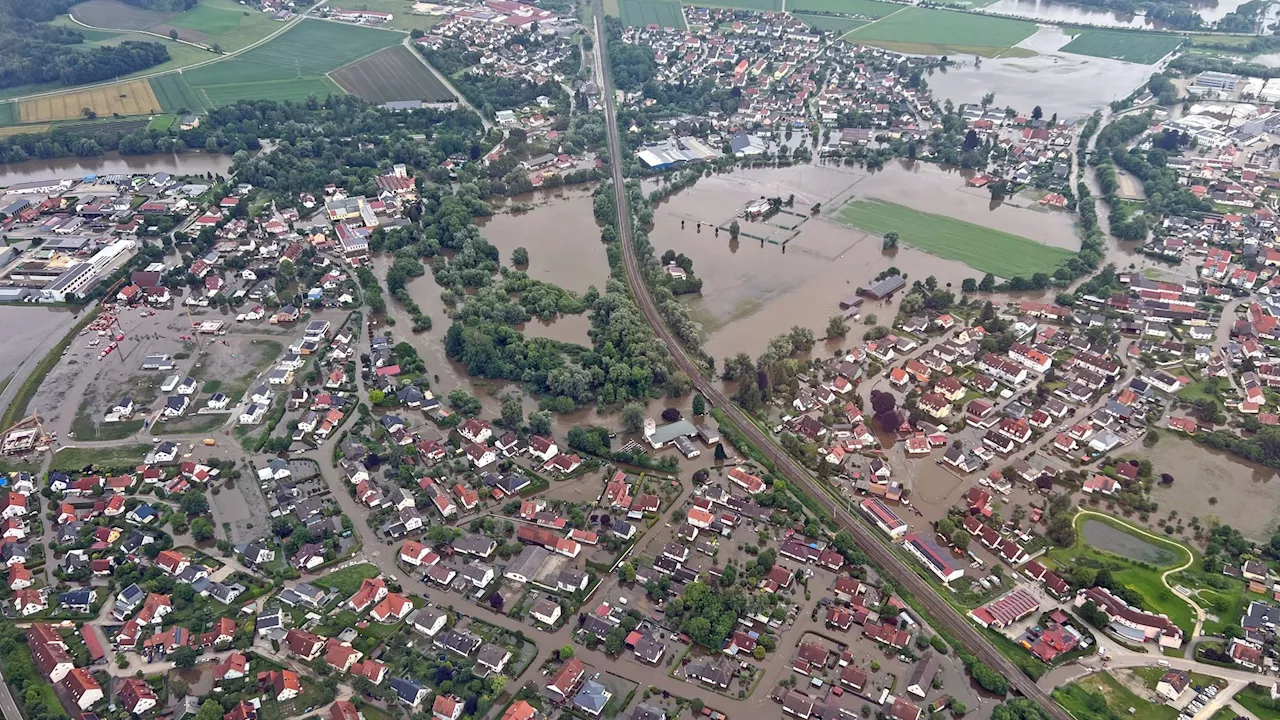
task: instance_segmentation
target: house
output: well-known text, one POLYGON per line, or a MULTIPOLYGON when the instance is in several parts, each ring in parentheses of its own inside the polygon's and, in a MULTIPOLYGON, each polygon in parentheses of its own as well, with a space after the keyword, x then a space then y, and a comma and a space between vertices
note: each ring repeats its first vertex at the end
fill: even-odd
POLYGON ((357 591, 348 601, 348 605, 353 612, 362 613, 375 603, 380 601, 388 595, 388 590, 384 581, 380 578, 365 578, 357 591))
POLYGON ((389 687, 395 692, 398 701, 407 705, 412 708, 418 707, 428 694, 428 690, 417 683, 410 680, 398 678, 392 678, 389 682, 389 687))
POLYGON ((1176 702, 1191 684, 1190 674, 1184 670, 1169 670, 1159 680, 1156 687, 1156 692, 1171 702, 1176 702))
POLYGON ((352 702, 345 700, 336 700, 330 708, 330 720, 364 720, 363 716, 352 702))
POLYGON ((158 704, 158 697, 148 684, 144 681, 136 678, 125 678, 120 680, 116 688, 116 698, 119 705, 129 712, 135 715, 140 715, 153 709, 158 704))
POLYGON ((548 683, 547 689, 567 702, 584 679, 586 670, 585 665, 575 657, 565 662, 548 683))
POLYGON ((553 602, 545 598, 540 598, 531 608, 530 613, 535 619, 548 626, 554 626, 559 620, 562 614, 560 603, 553 602))
POLYGON ((605 686, 593 679, 587 679, 572 699, 574 707, 590 715, 598 717, 614 694, 605 687, 605 686))
POLYGON ((438 694, 433 703, 432 712, 434 720, 458 720, 463 712, 464 706, 463 701, 452 695, 438 694))
POLYGON ((289 670, 274 670, 257 674, 258 688, 270 691, 278 702, 284 702, 297 697, 301 690, 301 683, 296 672, 289 670))
POLYGON ((105 697, 100 685, 85 668, 75 668, 63 679, 61 686, 81 710, 87 710, 105 697))
POLYGON ((285 645, 293 655, 308 661, 315 659, 325 647, 325 638, 315 634, 295 628, 292 628, 285 636, 285 645))

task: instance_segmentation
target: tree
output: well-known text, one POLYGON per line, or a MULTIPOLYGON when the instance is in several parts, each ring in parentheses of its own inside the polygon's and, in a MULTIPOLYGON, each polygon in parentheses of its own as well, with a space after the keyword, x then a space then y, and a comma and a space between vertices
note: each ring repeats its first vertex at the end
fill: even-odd
POLYGON ((1043 116, 1043 112, 1041 106, 1037 105, 1033 109, 1031 114, 1032 120, 1040 120, 1043 116))
POLYGON ((501 593, 494 591, 487 600, 492 609, 501 612, 504 605, 504 600, 501 593))
POLYGON ((196 720, 219 720, 223 717, 224 711, 221 705, 217 700, 207 699, 202 703, 196 716, 196 720))
POLYGON ((189 517, 199 516, 208 514, 209 510, 209 505, 206 497, 203 492, 193 491, 189 491, 182 494, 179 503, 182 510, 189 517))
POLYGON ((525 247, 518 247, 513 251, 511 261, 513 266, 524 267, 529 264, 529 253, 525 247))
POLYGON ((528 421, 531 432, 541 435, 549 435, 552 429, 552 418, 550 412, 540 410, 532 413, 528 416, 528 421))
POLYGON ((988 92, 982 97, 981 104, 984 111, 995 102, 995 94, 992 92, 988 92))
POLYGON ((560 660, 565 661, 572 659, 575 654, 573 647, 567 644, 558 650, 560 660))
POLYGON ((212 523, 204 516, 194 518, 190 525, 190 530, 194 540, 198 542, 203 542, 212 539, 215 533, 212 523))
POLYGON ((451 406, 461 414, 465 416, 472 416, 478 413, 481 409, 481 404, 479 400, 461 388, 456 388, 448 393, 448 400, 451 406))
POLYGON ((514 393, 509 393, 503 396, 501 406, 501 421, 502 425, 510 429, 517 429, 521 426, 523 419, 523 406, 522 401, 519 395, 514 393))
POLYGON ((739 240, 740 226, 736 219, 730 222, 729 229, 730 238, 733 242, 739 240))
POLYGON ((692 402, 692 413, 696 416, 704 415, 706 411, 706 404, 705 400, 701 394, 694 395, 692 402))
POLYGON ((199 651, 190 646, 181 646, 168 654, 168 659, 172 661, 177 668, 189 668, 194 666, 199 655, 199 651))
POLYGON ((386 393, 381 390, 374 389, 369 391, 369 400, 371 404, 377 406, 383 404, 386 398, 386 393))
POLYGON ((168 34, 171 40, 177 41, 179 35, 178 31, 175 29, 170 29, 168 34))
POLYGON ((971 538, 967 533, 955 533, 952 538, 953 544, 962 551, 966 551, 970 544, 971 538))
POLYGON ((641 404, 633 402, 626 405, 622 410, 620 420, 622 428, 625 432, 631 433, 638 432, 643 428, 645 419, 645 412, 644 408, 641 404))
POLYGON ((972 278, 966 278, 962 281, 961 288, 962 292, 967 293, 972 293, 977 291, 977 281, 972 278))
POLYGON ((950 707, 950 712, 955 717, 961 717, 967 712, 967 708, 964 703, 958 700, 952 700, 950 707))
POLYGON ((987 273, 978 284, 978 291, 989 293, 994 291, 996 283, 993 273, 987 273))
POLYGON ((727 458, 726 452, 722 443, 717 442, 713 455, 716 463, 723 463, 727 458))
POLYGON ((970 668, 970 673, 974 679, 981 687, 989 692, 999 695, 1007 694, 1009 687, 1009 681, 1002 674, 981 662, 975 662, 970 668))
POLYGON ((898 249, 900 237, 896 231, 889 231, 882 237, 882 250, 888 251, 898 249))
POLYGON ((664 422, 672 423, 680 420, 682 416, 679 410, 673 407, 670 407, 663 410, 661 416, 664 422))
POLYGON ((844 337, 850 329, 841 316, 833 316, 829 319, 826 333, 828 338, 844 337))

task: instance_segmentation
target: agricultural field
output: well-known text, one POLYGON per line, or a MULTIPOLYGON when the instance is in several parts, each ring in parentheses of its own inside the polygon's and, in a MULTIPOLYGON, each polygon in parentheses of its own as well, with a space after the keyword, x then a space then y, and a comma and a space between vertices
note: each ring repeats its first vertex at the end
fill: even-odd
POLYGON ((985 57, 995 57, 1033 34, 1037 28, 1033 22, 982 15, 916 7, 907 7, 872 24, 852 32, 846 39, 904 53, 942 55, 979 55, 985 57))
POLYGON ((83 109, 87 108, 100 116, 150 114, 161 110, 160 104, 147 80, 132 80, 83 90, 78 90, 19 101, 18 106, 21 121, 25 123, 66 120, 84 117, 83 109))
POLYGON ((190 85, 182 73, 171 73, 148 79, 153 91, 162 108, 167 112, 198 111, 206 109, 203 99, 190 85))
POLYGON ((787 0, 787 11, 794 13, 812 12, 859 16, 873 18, 881 18, 902 9, 906 6, 874 0, 787 0))
POLYGON ((5 126, 14 125, 20 122, 20 117, 17 103, 13 102, 4 102, 0 104, 0 126, 5 126))
MULTIPOLYGON (((181 12, 165 12, 142 9, 116 0, 90 0, 73 6, 70 17, 81 23, 104 30, 145 31, 168 37, 170 30, 177 30, 179 40, 211 46, 217 44, 224 52, 237 50, 264 38, 281 27, 281 23, 271 19, 270 15, 239 4, 233 0, 200 0, 193 9, 181 12)), ((103 41, 111 40, 97 32, 88 40, 103 41)))
POLYGON ((794 17, 807 24, 814 29, 827 31, 839 34, 843 34, 866 24, 866 21, 858 20, 843 16, 823 15, 816 15, 800 13, 792 13, 794 17))
POLYGON ((840 221, 868 232, 881 235, 895 230, 903 243, 937 256, 962 262, 981 272, 989 272, 1003 278, 1018 276, 1028 277, 1039 272, 1050 273, 1075 254, 1066 249, 1045 245, 1026 238, 944 216, 926 213, 885 201, 860 199, 848 203, 837 212, 836 218, 840 221))
POLYGON ((1183 42, 1182 38, 1174 35, 1144 32, 1128 32, 1115 30, 1085 29, 1059 50, 1063 52, 1113 59, 1142 64, 1153 64, 1173 51, 1183 42))
POLYGON ((642 27, 652 24, 672 28, 685 28, 681 5, 673 0, 617 0, 620 17, 625 25, 635 27, 642 27))
POLYGON ((245 99, 302 100, 311 92, 323 96, 340 88, 325 76, 330 72, 384 48, 397 44, 403 36, 394 32, 316 20, 305 20, 269 42, 238 56, 184 73, 185 79, 209 107, 245 99))
POLYGON ((754 11, 782 11, 782 0, 686 0, 685 4, 710 7, 722 7, 754 11))
POLYGON ((348 65, 332 73, 332 78, 346 91, 371 102, 382 103, 401 100, 421 100, 431 102, 445 102, 455 100, 454 96, 432 72, 406 47, 399 45, 387 48, 348 65))

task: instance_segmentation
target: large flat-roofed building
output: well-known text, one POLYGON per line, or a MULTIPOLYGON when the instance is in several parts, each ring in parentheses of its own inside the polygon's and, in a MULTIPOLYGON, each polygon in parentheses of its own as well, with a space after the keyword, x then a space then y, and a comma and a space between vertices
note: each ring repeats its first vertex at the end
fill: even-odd
POLYGON ((1241 79, 1239 75, 1214 71, 1206 71, 1199 74, 1192 84, 1192 88, 1201 88, 1228 91, 1234 91, 1241 79))
POLYGON ((905 287, 905 281, 903 277, 899 275, 889 275, 874 283, 862 291, 862 294, 873 299, 882 299, 905 287))
POLYGON ((930 539, 910 532, 906 537, 904 544, 905 549, 918 559, 923 565, 944 582, 950 582, 963 576, 964 569, 953 564, 945 551, 940 548, 930 539))
POLYGON ((897 539, 905 535, 908 529, 908 525, 895 514, 883 501, 875 497, 869 497, 860 503, 860 508, 864 515, 869 519, 883 532, 893 539, 897 539))

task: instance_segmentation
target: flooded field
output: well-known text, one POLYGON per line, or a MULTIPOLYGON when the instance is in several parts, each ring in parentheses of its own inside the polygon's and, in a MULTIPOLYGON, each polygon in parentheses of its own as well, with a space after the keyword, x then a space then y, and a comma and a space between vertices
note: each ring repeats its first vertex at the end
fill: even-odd
POLYGON ((1105 108, 1111 101, 1126 97, 1133 89, 1147 80, 1152 72, 1151 66, 1057 52, 1072 39, 1057 26, 1043 26, 1017 46, 1036 52, 1036 57, 983 60, 979 66, 968 60, 958 68, 936 71, 927 76, 928 86, 939 100, 950 99, 955 103, 978 103, 987 92, 994 92, 997 106, 1011 106, 1025 114, 1039 104, 1047 118, 1056 112, 1061 121, 1072 121, 1084 118, 1097 109, 1105 108))
POLYGON ((113 152, 97 158, 78 158, 72 157, 49 160, 31 160, 20 163, 0 164, 0 187, 15 183, 61 177, 81 177, 86 175, 127 174, 153 173, 162 171, 174 174, 227 174, 232 163, 231 155, 195 152, 167 155, 122 156, 118 153, 113 152))
POLYGON ((1245 462, 1226 454, 1203 447, 1188 439, 1165 432, 1158 444, 1152 448, 1133 447, 1134 454, 1152 460, 1156 474, 1167 472, 1175 477, 1174 485, 1166 487, 1157 483, 1151 492, 1151 498, 1159 504, 1159 516, 1165 516, 1174 509, 1182 519, 1196 517, 1205 525, 1210 518, 1232 526, 1251 539, 1265 542, 1280 526, 1280 479, 1274 469, 1245 462))
POLYGON ((4 328, 6 341, 0 352, 0 410, 7 406, 31 372, 52 347, 58 343, 77 321, 77 315, 70 310, 28 306, 0 306, 0 327, 4 328))
POLYGON ((503 265, 509 265, 512 251, 523 246, 528 250, 530 259, 526 272, 533 278, 555 284, 566 289, 581 293, 593 285, 602 291, 609 274, 605 248, 593 216, 592 191, 595 185, 580 185, 518 196, 507 202, 493 205, 495 216, 477 221, 483 236, 501 251, 503 265), (532 206, 532 210, 516 212, 511 209, 532 206))
POLYGON ((1162 547, 1099 520, 1087 519, 1081 524, 1082 537, 1086 543, 1100 550, 1132 560, 1158 566, 1167 565, 1178 559, 1177 553, 1165 547, 1162 547))
MULTIPOLYGON (((1143 15, 1116 12, 1049 0, 999 0, 983 7, 983 12, 1046 21, 1108 27, 1160 30, 1168 30, 1167 26, 1155 20, 1149 20, 1143 15)), ((1244 4, 1245 0, 1221 0, 1216 2, 1191 3, 1196 12, 1207 22, 1215 22, 1244 4)))
MULTIPOLYGON (((1074 249, 1079 247, 1071 217, 1018 206, 1023 200, 993 207, 987 194, 965 188, 963 175, 923 163, 895 163, 876 174, 835 166, 742 170, 706 178, 655 207, 655 225, 649 235, 658 254, 672 248, 693 258, 695 274, 704 280, 703 294, 688 301, 706 333, 705 348, 718 359, 740 352, 756 355, 770 338, 798 324, 812 328, 821 336, 828 318, 839 313, 838 303, 891 265, 907 273, 909 279, 934 275, 941 284, 958 288, 964 278, 982 276, 967 266, 904 247, 889 255, 881 251, 879 238, 824 219, 850 197, 876 197, 1018 234, 1049 244, 1074 249), (805 209, 822 202, 823 213, 807 221, 785 248, 745 238, 734 244, 723 231, 718 238, 712 230, 695 231, 696 222, 727 225, 746 202, 763 195, 795 196, 795 207, 805 209)), ((868 302, 861 311, 887 321, 897 312, 895 302, 868 302)), ((744 233, 760 233, 756 223, 744 223, 744 233)))

